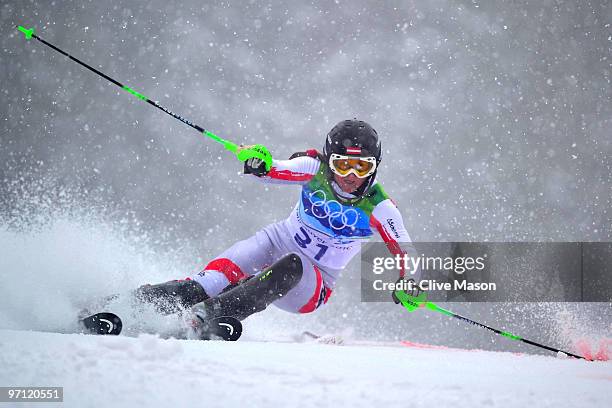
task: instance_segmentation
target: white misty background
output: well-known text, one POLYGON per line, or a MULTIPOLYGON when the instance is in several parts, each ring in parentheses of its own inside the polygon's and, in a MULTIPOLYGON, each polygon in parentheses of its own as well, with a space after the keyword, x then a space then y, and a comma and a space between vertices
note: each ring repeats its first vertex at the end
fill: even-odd
MULTIPOLYGON (((179 2, 10 1, 1 3, 0 175, 1 311, 9 328, 57 328, 65 318, 36 318, 43 311, 55 317, 52 305, 70 305, 81 298, 139 284, 191 275, 227 246, 288 215, 299 195, 296 187, 262 185, 239 175, 241 165, 218 145, 34 40, 27 42, 13 25, 31 26, 43 38, 175 112, 225 138, 238 142, 266 144, 277 159, 307 148, 322 148, 326 132, 339 120, 356 117, 370 122, 380 133, 384 152, 379 179, 399 206, 414 241, 609 241, 612 234, 612 116, 610 66, 612 8, 609 2, 549 1, 527 2, 431 1, 268 3, 210 4, 190 0, 179 2), (19 323, 28 310, 33 317, 19 323)), ((352 262, 327 308, 311 316, 293 317, 274 310, 250 319, 253 332, 258 328, 344 330, 361 337, 403 338, 460 345, 487 347, 517 347, 475 329, 428 314, 409 316, 395 305, 364 305, 359 303, 359 263, 352 262)), ((453 305, 449 308, 523 334, 562 345, 566 331, 610 333, 609 305, 453 305)))

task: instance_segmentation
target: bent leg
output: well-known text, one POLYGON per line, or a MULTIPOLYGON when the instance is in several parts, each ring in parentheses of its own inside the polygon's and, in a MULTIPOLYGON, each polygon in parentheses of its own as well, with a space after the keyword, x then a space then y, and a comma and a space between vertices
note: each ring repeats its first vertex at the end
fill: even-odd
POLYGON ((160 313, 167 314, 175 313, 192 306, 235 286, 273 262, 273 253, 275 249, 265 230, 261 230, 251 237, 245 240, 236 243, 226 250, 218 257, 209 262, 203 271, 192 277, 184 280, 176 280, 154 285, 144 285, 138 288, 133 294, 135 299, 140 302, 152 304, 160 313))
POLYGON ((326 304, 333 290, 325 286, 322 275, 322 271, 305 256, 301 256, 301 260, 303 271, 300 281, 283 297, 273 304, 284 311, 295 313, 309 313, 313 312, 322 305, 326 304))
POLYGON ((296 254, 292 253, 283 257, 271 266, 265 269, 258 275, 250 279, 228 291, 204 301, 194 306, 192 310, 196 316, 203 322, 216 317, 225 316, 235 317, 241 320, 252 314, 263 310, 270 304, 282 298, 298 285, 303 276, 303 268, 301 258, 296 254))
POLYGON ((190 278, 200 284, 204 289, 208 296, 215 296, 219 294, 230 285, 235 285, 243 281, 249 277, 257 273, 274 262, 276 249, 265 230, 260 230, 253 236, 245 240, 236 243, 224 251, 217 257, 208 263, 201 272, 190 278))

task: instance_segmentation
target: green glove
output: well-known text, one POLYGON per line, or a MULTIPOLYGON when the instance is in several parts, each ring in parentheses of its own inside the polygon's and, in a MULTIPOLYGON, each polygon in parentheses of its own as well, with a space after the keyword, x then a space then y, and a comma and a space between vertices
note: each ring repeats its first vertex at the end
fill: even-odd
MULTIPOLYGON (((424 307, 427 302, 427 293, 421 290, 412 278, 406 282, 412 281, 414 290, 410 291, 396 290, 392 293, 392 297, 395 303, 397 304, 401 303, 410 313, 416 310, 421 307, 424 307)), ((398 283, 404 279, 400 278, 397 282, 398 283)))
POLYGON ((251 161, 248 163, 250 167, 256 168, 255 164, 263 164, 266 172, 270 170, 272 165, 272 157, 270 153, 266 147, 262 145, 258 144, 257 145, 247 146, 239 146, 236 153, 238 160, 245 162, 251 161), (249 160, 251 159, 256 159, 254 160, 249 160))

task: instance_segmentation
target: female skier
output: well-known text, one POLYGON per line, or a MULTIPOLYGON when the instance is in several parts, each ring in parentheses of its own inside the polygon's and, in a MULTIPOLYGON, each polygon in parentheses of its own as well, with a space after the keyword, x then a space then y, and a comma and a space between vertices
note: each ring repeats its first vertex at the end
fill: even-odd
MULTIPOLYGON (((315 149, 293 154, 289 160, 273 160, 271 168, 267 169, 264 161, 258 158, 251 158, 244 162, 244 172, 265 183, 302 185, 301 194, 295 207, 287 219, 267 226, 249 238, 234 244, 208 263, 201 272, 187 279, 140 287, 135 294, 139 300, 154 304, 160 312, 171 313, 190 307, 196 325, 221 316, 230 316, 241 320, 271 304, 291 313, 310 313, 328 302, 341 271, 359 251, 361 242, 370 238, 376 229, 393 255, 403 255, 412 245, 398 208, 375 179, 382 155, 381 144, 377 133, 368 123, 357 120, 345 120, 333 127, 327 136, 322 155, 315 149)), ((241 147, 269 154, 262 145, 241 147)))

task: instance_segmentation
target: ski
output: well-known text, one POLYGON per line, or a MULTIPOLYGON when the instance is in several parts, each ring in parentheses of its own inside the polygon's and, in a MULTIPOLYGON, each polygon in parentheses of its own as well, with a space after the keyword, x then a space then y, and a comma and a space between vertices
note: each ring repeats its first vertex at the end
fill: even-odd
MULTIPOLYGON (((198 325, 197 332, 198 338, 202 340, 209 340, 222 339, 226 341, 235 341, 239 339, 242 333, 242 324, 238 319, 228 316, 222 316, 208 320, 202 324, 198 325)), ((123 326, 121 318, 114 313, 106 312, 101 312, 79 319, 80 323, 87 333, 99 335, 118 335, 121 333, 123 326)))
POLYGON ((85 329, 87 331, 92 334, 103 335, 120 335, 122 328, 122 321, 117 315, 107 312, 100 312, 80 319, 80 322, 85 329))
POLYGON ((198 338, 202 340, 213 340, 217 338, 220 338, 226 341, 235 341, 239 339, 242 333, 242 324, 238 319, 228 316, 221 316, 199 323, 195 329, 197 333, 198 338))

